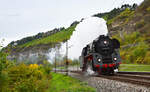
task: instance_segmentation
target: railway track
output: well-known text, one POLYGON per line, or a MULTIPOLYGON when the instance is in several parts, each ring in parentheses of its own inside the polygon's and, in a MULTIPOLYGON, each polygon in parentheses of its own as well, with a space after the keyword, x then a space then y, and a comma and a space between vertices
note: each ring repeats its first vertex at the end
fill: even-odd
POLYGON ((123 71, 119 71, 118 74, 131 74, 144 75, 150 75, 150 72, 131 72, 123 71))
POLYGON ((137 79, 141 80, 141 79, 145 80, 150 81, 150 76, 144 76, 140 75, 128 74, 116 74, 116 76, 123 77, 132 78, 133 79, 137 79))
MULTIPOLYGON (((112 80, 119 81, 123 82, 128 83, 139 85, 147 87, 150 87, 150 72, 118 72, 117 74, 109 76, 107 75, 90 75, 88 76, 95 77, 99 77, 112 80), (145 75, 147 76, 144 76, 145 75)), ((82 71, 80 71, 70 70, 69 72, 74 73, 83 74, 82 71)), ((57 72, 68 72, 66 70, 57 70, 57 72)))
MULTIPOLYGON (((122 75, 117 75, 111 76, 99 75, 98 77, 106 78, 107 79, 119 81, 127 83, 130 83, 143 86, 150 87, 150 82, 149 78, 147 79, 138 79, 142 76, 136 77, 131 76, 133 77, 129 76, 124 75, 126 76, 122 75)), ((144 78, 144 77, 143 76, 143 78, 144 78)))
MULTIPOLYGON (((116 73, 119 74, 126 74, 139 75, 149 75, 150 77, 150 72, 128 72, 124 71, 120 71, 116 73)), ((83 71, 77 70, 68 70, 70 72, 79 73, 83 71)), ((56 72, 67 72, 67 70, 60 70, 56 70, 56 72)))

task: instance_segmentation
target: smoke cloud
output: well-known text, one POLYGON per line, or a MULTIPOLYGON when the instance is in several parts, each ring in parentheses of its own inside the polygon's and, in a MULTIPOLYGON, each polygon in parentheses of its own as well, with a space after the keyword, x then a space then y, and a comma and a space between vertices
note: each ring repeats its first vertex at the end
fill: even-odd
POLYGON ((88 44, 90 43, 100 35, 107 35, 108 33, 106 22, 104 19, 96 17, 90 17, 83 20, 83 21, 79 23, 75 29, 77 31, 74 31, 72 37, 71 35, 71 39, 68 42, 68 43, 70 47, 68 50, 69 58, 74 59, 74 58, 78 58, 81 54, 82 49, 88 44))

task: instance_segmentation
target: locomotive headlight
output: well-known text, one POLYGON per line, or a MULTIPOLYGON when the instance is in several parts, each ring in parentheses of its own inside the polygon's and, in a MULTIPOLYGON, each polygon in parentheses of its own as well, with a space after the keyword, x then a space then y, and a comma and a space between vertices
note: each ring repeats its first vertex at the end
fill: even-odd
POLYGON ((98 62, 101 62, 101 59, 99 57, 98 62))
POLYGON ((114 60, 116 61, 117 59, 115 56, 114 60))
POLYGON ((107 41, 104 41, 104 44, 107 44, 107 41))

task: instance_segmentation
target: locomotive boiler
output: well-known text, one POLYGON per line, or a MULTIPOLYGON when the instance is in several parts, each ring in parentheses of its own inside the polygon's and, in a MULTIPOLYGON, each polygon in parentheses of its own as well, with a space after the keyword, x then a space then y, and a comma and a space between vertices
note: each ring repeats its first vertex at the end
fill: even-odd
POLYGON ((119 50, 120 46, 120 42, 116 39, 113 39, 108 36, 102 35, 100 35, 97 39, 93 40, 93 42, 89 44, 85 45, 87 46, 83 48, 80 58, 79 57, 80 63, 80 68, 81 68, 83 72, 87 72, 88 68, 89 69, 99 74, 114 74, 115 71, 117 71, 119 66, 121 62, 120 54, 119 50))

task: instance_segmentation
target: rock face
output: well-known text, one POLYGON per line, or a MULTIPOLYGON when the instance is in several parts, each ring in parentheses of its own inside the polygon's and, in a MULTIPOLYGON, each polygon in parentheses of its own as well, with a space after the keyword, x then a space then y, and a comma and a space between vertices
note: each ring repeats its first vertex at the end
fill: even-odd
POLYGON ((73 73, 69 73, 69 75, 82 81, 86 81, 89 85, 97 89, 97 92, 150 92, 150 87, 146 87, 134 85, 129 83, 125 83, 113 80, 106 79, 98 77, 83 76, 83 75, 73 73))
POLYGON ((62 43, 58 43, 52 46, 53 45, 43 45, 38 47, 38 49, 35 47, 31 47, 31 50, 29 47, 28 49, 24 48, 24 50, 15 51, 11 51, 11 52, 8 56, 7 58, 10 60, 16 60, 18 62, 33 63, 42 64, 42 63, 45 59, 46 61, 51 57, 47 55, 49 54, 48 53, 52 52, 52 49, 55 48, 60 48, 61 44, 62 43))
POLYGON ((24 62, 24 61, 29 63, 30 61, 30 63, 39 62, 39 65, 41 61, 46 60, 47 60, 46 53, 41 51, 33 52, 31 51, 33 50, 29 50, 29 51, 24 52, 20 53, 22 52, 14 54, 10 54, 7 58, 10 60, 16 60, 18 62, 24 62))

